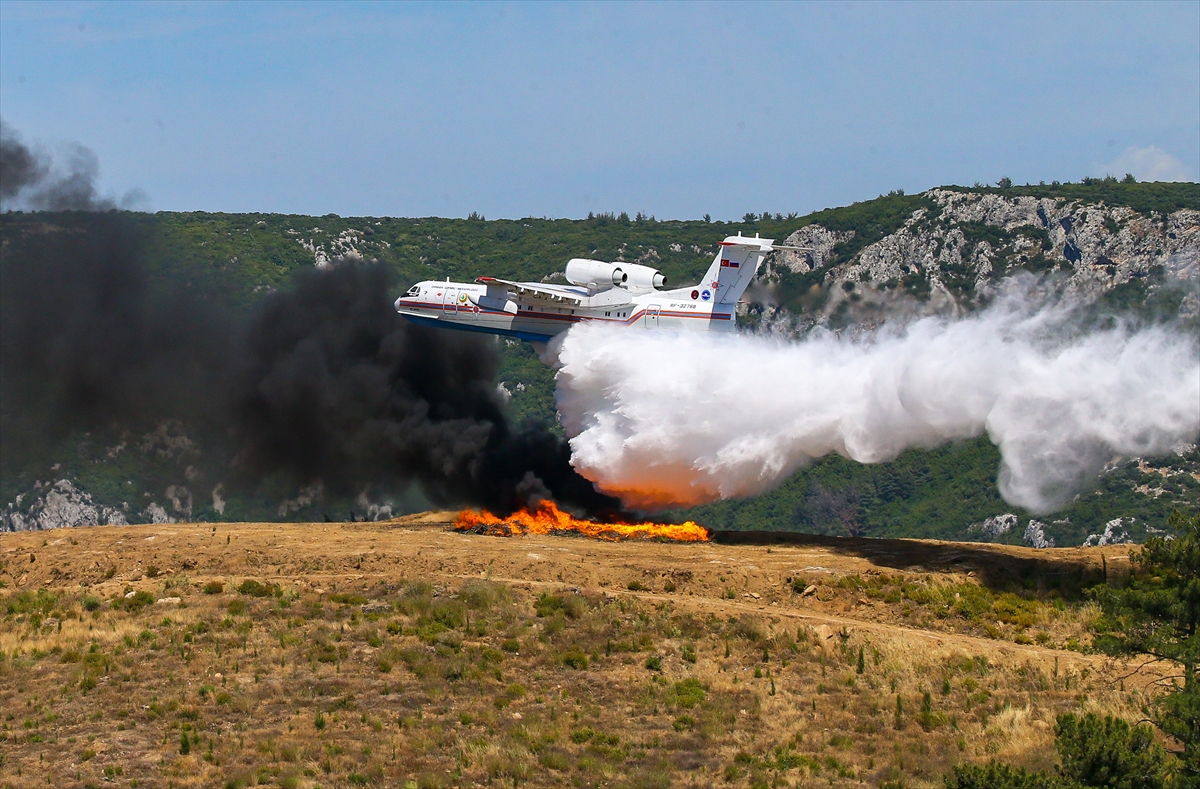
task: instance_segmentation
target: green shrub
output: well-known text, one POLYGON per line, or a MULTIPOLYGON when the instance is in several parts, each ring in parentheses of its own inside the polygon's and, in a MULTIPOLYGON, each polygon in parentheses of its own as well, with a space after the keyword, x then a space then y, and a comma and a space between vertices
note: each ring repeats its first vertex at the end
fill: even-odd
POLYGON ((579 670, 587 669, 589 662, 588 657, 579 647, 573 647, 562 655, 562 660, 563 664, 568 667, 579 670))
POLYGON ((1071 789, 1071 784, 1063 782, 1056 776, 1042 772, 1028 772, 1023 768, 1013 767, 994 760, 983 765, 967 764, 954 765, 952 773, 945 778, 946 789, 1071 789))
POLYGON ((999 621, 1025 628, 1033 625, 1036 620, 1038 605, 1036 601, 1024 599, 1010 592, 1002 595, 996 599, 992 606, 992 614, 999 621))
POLYGON ((153 595, 146 591, 142 590, 137 590, 131 597, 127 597, 122 599, 121 607, 125 610, 132 613, 138 611, 155 602, 153 595))
POLYGON ((586 599, 577 594, 573 594, 563 597, 562 608, 563 613, 570 619, 577 620, 586 614, 588 607, 586 599))
MULTIPOLYGON (((821 764, 813 757, 803 754, 795 753, 790 746, 776 746, 775 751, 774 765, 778 770, 785 771, 798 768, 806 768, 814 773, 821 769, 821 764)), ((887 784, 881 784, 881 788, 887 784)))
POLYGON ((992 603, 992 594, 984 588, 971 585, 962 585, 957 588, 956 597, 953 607, 962 617, 974 621, 978 621, 986 614, 991 613, 992 603))
POLYGON ((927 690, 923 694, 921 708, 916 718, 921 728, 927 732, 945 723, 945 715, 934 711, 932 707, 932 696, 927 690))
POLYGON ((538 617, 547 617, 563 609, 564 602, 561 596, 542 593, 535 602, 534 607, 538 617))
POLYGON ((662 661, 660 657, 656 655, 654 655, 647 658, 644 664, 646 668, 652 671, 662 671, 662 661))
POLYGON ((221 594, 224 590, 224 586, 222 582, 214 580, 211 580, 204 585, 202 589, 204 594, 211 595, 221 594))
POLYGON ((237 587, 237 591, 244 595, 255 597, 266 597, 274 595, 278 596, 281 592, 280 586, 273 584, 265 584, 253 579, 246 579, 237 587))
POLYGON ((35 591, 20 591, 10 597, 5 603, 5 613, 12 615, 33 614, 39 613, 44 614, 49 614, 59 602, 59 596, 42 588, 35 591))
POLYGON ((1153 729, 1148 725, 1131 726, 1124 720, 1111 716, 1101 717, 1093 712, 1080 717, 1069 713, 1059 715, 1056 722, 1056 747, 1062 763, 1062 772, 1066 777, 1088 786, 1128 789, 1163 789, 1167 784, 1168 753, 1155 741, 1153 729))
POLYGON ((449 629, 459 629, 465 624, 464 606, 456 600, 440 600, 433 603, 429 611, 429 617, 435 622, 449 629))
MULTIPOLYGON (((346 605, 362 605, 367 602, 367 598, 361 594, 345 592, 347 593, 334 593, 329 595, 330 602, 346 605)), ((258 596, 266 596, 264 595, 255 595, 258 596)))
POLYGON ((89 595, 85 595, 82 600, 82 606, 86 611, 93 612, 99 609, 101 602, 98 598, 89 595))
POLYGON ((702 703, 706 697, 706 689, 698 678, 690 677, 673 684, 668 695, 669 702, 680 708, 690 709, 702 703))

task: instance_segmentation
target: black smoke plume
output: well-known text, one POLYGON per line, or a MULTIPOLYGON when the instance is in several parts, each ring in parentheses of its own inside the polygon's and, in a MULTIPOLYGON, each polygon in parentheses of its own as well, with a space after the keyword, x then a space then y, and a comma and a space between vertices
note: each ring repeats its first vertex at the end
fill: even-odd
POLYGON ((46 221, 15 221, 7 216, 0 266, 0 458, 6 474, 23 467, 55 440, 77 430, 137 431, 164 419, 174 418, 209 427, 220 418, 220 391, 228 385, 233 335, 217 310, 181 287, 152 280, 141 262, 141 246, 136 225, 129 216, 111 212, 45 216, 46 221))
POLYGON ((0 120, 0 210, 19 206, 37 210, 62 211, 66 210, 101 211, 115 208, 113 201, 100 197, 96 185, 99 168, 98 159, 95 153, 82 145, 74 144, 68 147, 65 169, 59 170, 51 157, 25 145, 13 129, 0 120))
POLYGON ((67 181, 4 129, 2 195, 32 205, 93 209, 86 213, 5 216, 0 255, 0 471, 8 475, 33 462, 57 439, 79 430, 115 436, 140 433, 166 420, 178 420, 202 446, 224 446, 233 457, 231 472, 243 487, 281 478, 294 485, 322 484, 332 493, 356 493, 371 485, 395 488, 414 483, 437 505, 480 505, 503 513, 551 497, 566 507, 595 514, 619 512, 618 501, 600 494, 571 468, 567 443, 542 427, 516 427, 507 421, 497 387, 498 353, 491 339, 409 325, 391 307, 393 284, 383 266, 348 263, 301 272, 287 289, 266 298, 248 317, 224 309, 175 277, 148 270, 142 246, 146 225, 139 215, 101 209, 85 168, 67 181))
POLYGON ((616 512, 619 502, 599 493, 570 467, 567 443, 542 428, 513 429, 505 417, 497 388, 499 358, 491 339, 411 325, 394 313, 387 270, 377 265, 345 264, 328 269, 303 271, 290 291, 269 296, 250 326, 234 399, 237 429, 246 446, 239 464, 256 477, 281 471, 300 481, 318 481, 346 493, 363 484, 412 479, 436 503, 473 503, 506 513, 537 498, 550 498, 589 512, 616 512))

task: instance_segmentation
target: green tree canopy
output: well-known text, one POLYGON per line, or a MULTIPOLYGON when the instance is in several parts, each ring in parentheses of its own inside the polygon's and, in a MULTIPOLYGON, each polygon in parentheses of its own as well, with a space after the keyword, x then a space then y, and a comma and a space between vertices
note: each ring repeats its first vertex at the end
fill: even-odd
POLYGON ((1062 761, 1057 773, 1041 771, 1031 772, 994 760, 982 765, 957 765, 944 781, 949 789, 1167 789, 1172 759, 1161 745, 1155 741, 1153 729, 1145 725, 1133 726, 1119 718, 1089 713, 1081 717, 1068 713, 1057 718, 1055 747, 1062 761))
POLYGON ((1176 511, 1168 521, 1178 536, 1172 539, 1155 537, 1131 557, 1132 569, 1129 584, 1123 588, 1100 587, 1095 594, 1103 608, 1103 615, 1097 625, 1096 645, 1110 654, 1144 654, 1178 666, 1178 671, 1164 679, 1169 691, 1155 703, 1153 719, 1157 727, 1183 744, 1183 773, 1181 783, 1187 786, 1200 785, 1200 680, 1196 674, 1200 657, 1200 636, 1197 631, 1200 620, 1200 513, 1189 518, 1176 511))
POLYGON ((1056 727, 1056 746, 1062 763, 1060 769, 1063 776, 1085 786, 1119 789, 1164 789, 1169 757, 1161 745, 1155 741, 1153 729, 1147 725, 1131 726, 1127 721, 1110 715, 1102 718, 1093 712, 1080 717, 1069 713, 1058 716, 1056 727))
POLYGON ((1015 767, 993 760, 983 765, 972 764, 956 765, 945 780, 946 789, 1075 789, 1075 785, 1061 780, 1056 776, 1043 772, 1031 772, 1019 767, 1015 767))

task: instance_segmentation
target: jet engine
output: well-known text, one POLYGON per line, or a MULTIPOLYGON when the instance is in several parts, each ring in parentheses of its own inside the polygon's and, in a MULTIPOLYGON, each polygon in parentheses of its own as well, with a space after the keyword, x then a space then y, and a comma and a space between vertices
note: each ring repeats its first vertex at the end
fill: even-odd
POLYGON ((592 289, 605 289, 626 283, 627 277, 623 269, 624 264, 611 263, 595 260, 575 258, 569 261, 565 270, 566 279, 574 285, 583 286, 592 289))
POLYGON ((637 264, 628 264, 623 264, 627 271, 627 280, 624 287, 633 292, 643 292, 665 287, 667 283, 665 275, 653 268, 637 264))

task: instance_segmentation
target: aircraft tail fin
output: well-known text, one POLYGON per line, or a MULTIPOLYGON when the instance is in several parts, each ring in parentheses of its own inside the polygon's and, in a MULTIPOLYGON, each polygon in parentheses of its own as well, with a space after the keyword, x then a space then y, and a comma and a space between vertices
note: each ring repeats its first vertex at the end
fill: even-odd
POLYGON ((772 239, 752 238, 739 235, 728 237, 720 243, 720 249, 699 287, 712 290, 715 304, 735 305, 753 279, 764 257, 774 249, 772 239))

